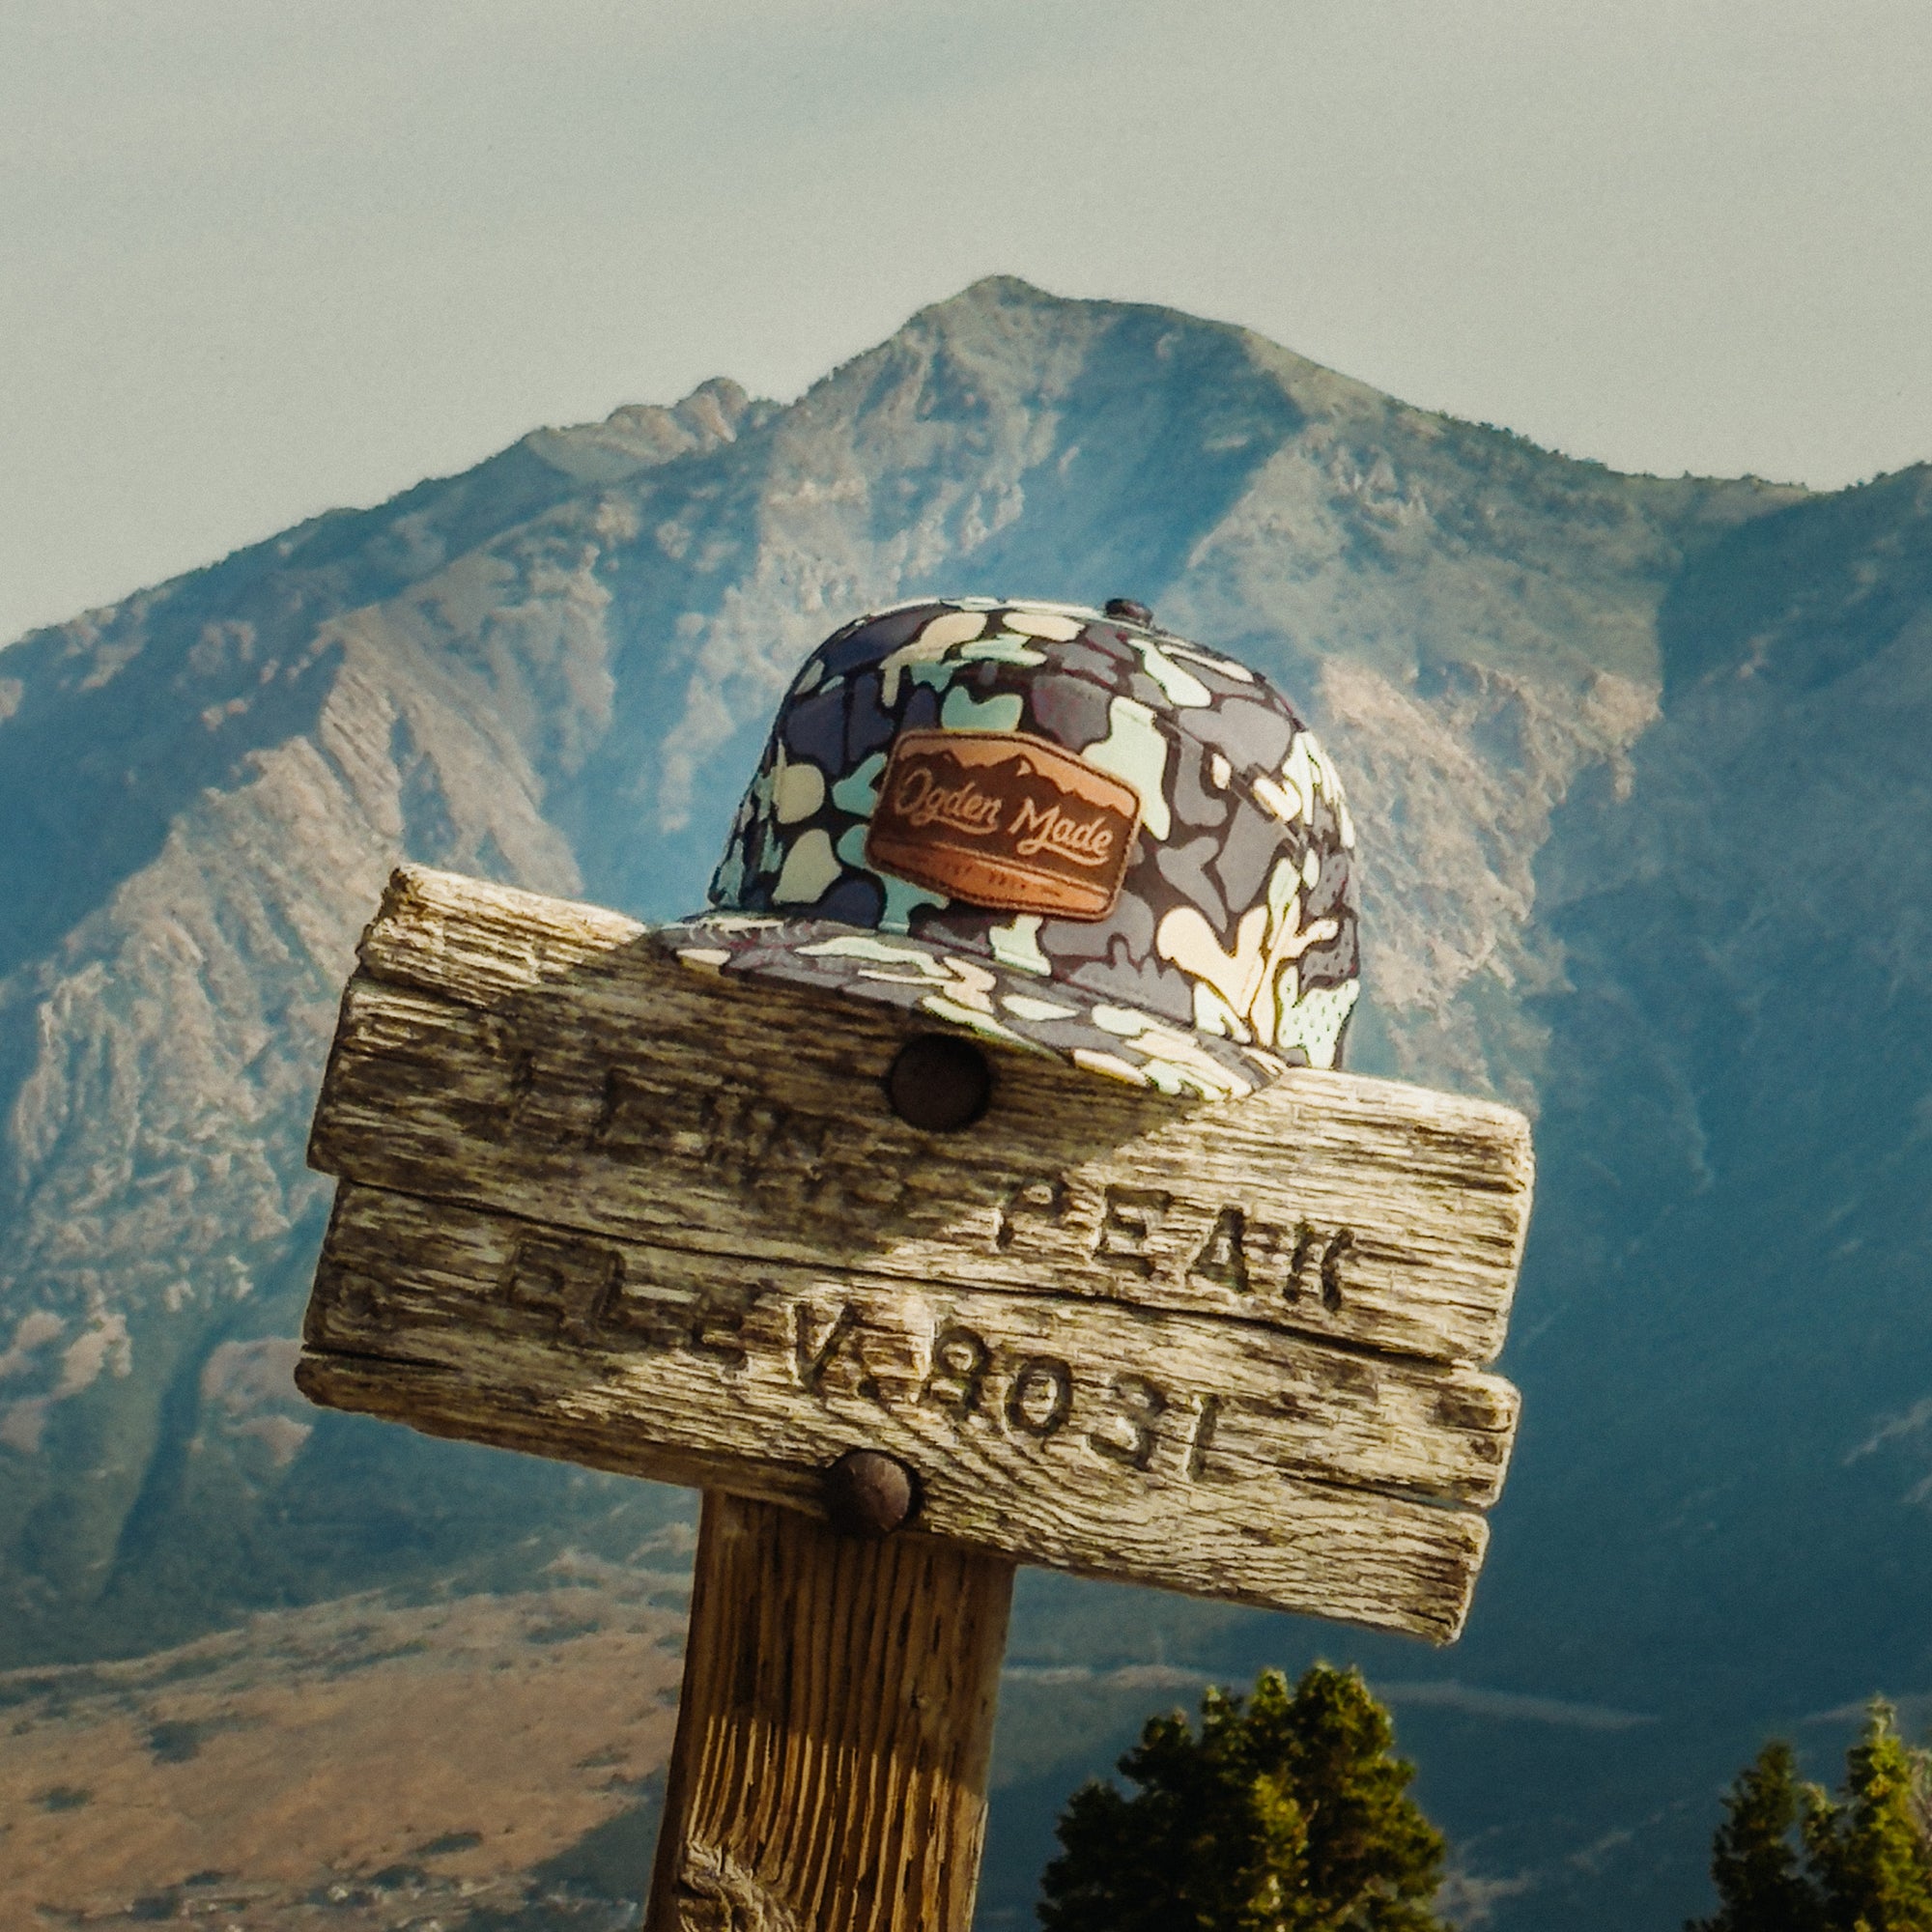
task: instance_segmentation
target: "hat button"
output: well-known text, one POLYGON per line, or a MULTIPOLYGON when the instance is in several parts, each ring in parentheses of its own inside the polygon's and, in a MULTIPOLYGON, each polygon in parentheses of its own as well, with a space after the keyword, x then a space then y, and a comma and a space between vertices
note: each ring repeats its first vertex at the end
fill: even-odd
POLYGON ((1145 626, 1151 626, 1153 620, 1151 609, 1143 603, 1133 599, 1122 597, 1109 598, 1103 607, 1103 615, 1145 626))

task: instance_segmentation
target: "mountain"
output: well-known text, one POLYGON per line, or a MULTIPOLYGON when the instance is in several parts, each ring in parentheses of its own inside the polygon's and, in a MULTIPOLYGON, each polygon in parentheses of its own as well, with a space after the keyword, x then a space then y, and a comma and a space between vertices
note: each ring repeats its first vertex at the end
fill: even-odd
POLYGON ((719 380, 678 404, 534 435, 476 469, 364 512, 340 512, 0 652, 0 1666, 135 1655, 278 1607, 381 1588, 393 1599, 531 1588, 561 1554, 619 1562, 689 1513, 688 1497, 309 1411, 287 1376, 327 1193, 300 1153, 338 991, 386 869, 402 855, 659 918, 694 909, 780 692, 805 650, 851 613, 927 589, 1146 601, 1168 626, 1261 665, 1309 710, 1349 783, 1364 854, 1367 995, 1350 1065, 1512 1099, 1538 1119, 1539 1200, 1506 1369, 1525 1391, 1524 1428, 1467 1637, 1450 1653, 1051 1576, 1023 1579, 983 1919, 1019 1925, 1064 1794, 1120 1748, 1138 1713, 1203 1674, 1355 1656, 1394 1704, 1425 1804, 1457 1839, 1459 1906, 1467 1923, 1656 1927, 1700 1908, 1717 1791, 1770 1728, 1789 1730, 1824 1769, 1863 1694, 1932 1695, 1919 1605, 1932 1582, 1932 1329, 1924 1313, 1931 1193, 1932 469, 1825 497, 1753 481, 1629 477, 1394 401, 1239 329, 1145 306, 1060 300, 1005 278, 976 284, 781 408, 719 380))

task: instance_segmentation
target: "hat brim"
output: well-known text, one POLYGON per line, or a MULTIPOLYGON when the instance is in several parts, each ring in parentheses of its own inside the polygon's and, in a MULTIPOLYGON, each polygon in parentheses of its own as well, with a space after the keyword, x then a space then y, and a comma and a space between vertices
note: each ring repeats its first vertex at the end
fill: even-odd
POLYGON ((1062 1060, 1087 1071, 1177 1096, 1222 1100, 1255 1093, 1286 1071, 1289 1063, 1269 1051, 1206 1033, 973 951, 841 923, 721 912, 697 916, 654 929, 652 938, 689 968, 869 1001, 922 1015, 941 1025, 1062 1060))

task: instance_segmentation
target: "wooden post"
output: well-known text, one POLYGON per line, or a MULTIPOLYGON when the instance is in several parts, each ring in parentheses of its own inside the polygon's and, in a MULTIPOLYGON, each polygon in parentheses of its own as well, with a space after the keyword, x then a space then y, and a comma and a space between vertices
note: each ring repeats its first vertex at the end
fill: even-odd
POLYGON ((318 1107, 309 1158, 341 1179, 306 1321, 298 1383, 315 1401, 453 1435, 706 1490, 684 1691, 650 1913, 653 1932, 967 1932, 983 1827, 985 1775, 1014 1562, 1029 1562, 1452 1640, 1465 1618, 1517 1423, 1517 1391, 1484 1367, 1500 1350, 1529 1212, 1528 1125, 1512 1109, 1380 1081, 1303 1069, 1242 1101, 1190 1105, 1002 1045, 964 1046, 907 1012, 707 976, 616 914, 405 867, 364 938, 318 1107), (976 1059, 972 1107, 915 1107, 898 1089, 913 1053, 976 1059))
POLYGON ((786 1932, 810 1926, 815 1932, 968 1932, 985 1821, 985 1786, 1013 1573, 1011 1562, 911 1533, 872 1542, 836 1532, 800 1512, 711 1492, 704 1498, 677 1735, 646 1924, 650 1932, 786 1932))

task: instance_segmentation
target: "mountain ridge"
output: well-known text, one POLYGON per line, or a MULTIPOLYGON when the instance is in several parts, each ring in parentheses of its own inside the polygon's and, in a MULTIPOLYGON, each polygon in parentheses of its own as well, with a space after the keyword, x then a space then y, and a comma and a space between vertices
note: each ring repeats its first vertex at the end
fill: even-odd
MULTIPOLYGON (((1917 1344, 1932 1069, 1919 1048, 1932 798, 1916 773, 1932 640, 1932 469, 1825 496, 1751 480, 1635 478, 1395 401, 1237 327, 1142 304, 1068 301, 995 277, 936 305, 782 405, 715 378, 679 402, 530 435, 462 474, 322 518, 0 652, 0 794, 19 834, 0 854, 0 1665, 149 1650, 268 1606, 357 1590, 518 1588, 566 1546, 619 1560, 689 1505, 675 1496, 308 1411, 284 1376, 328 1191, 300 1166, 303 1131, 356 932, 403 855, 664 919, 693 909, 790 668, 838 621, 918 590, 987 589, 1086 602, 1138 594, 1173 628, 1257 663, 1307 708, 1347 780, 1363 840, 1367 988, 1351 1065, 1509 1097, 1538 1115, 1543 1186, 1507 1369, 1526 1391, 1522 1442, 1456 1678, 1488 1705, 1421 1699, 1403 1720, 1432 1804, 1474 1847, 1496 1923, 1634 1924, 1694 1902, 1711 1791, 1766 1725, 1838 1707, 1870 1687, 1833 1659, 1832 1632, 1855 1627, 1857 1664, 1912 1692, 1932 1665, 1898 1606, 1927 1576, 1918 1545, 1925 1349, 1917 1344), (1523 1717, 1548 1706, 1655 1718, 1609 1731, 1523 1717), (1842 1609, 1844 1579, 1873 1548, 1893 1583, 1842 1609), (1619 1832, 1613 1880, 1593 1886, 1575 1857, 1619 1832), (1788 1577, 1780 1543, 1797 1536, 1816 1559, 1788 1577), (1812 1090, 1787 1075, 1800 1037, 1812 1090)), ((1147 1661, 1233 1673, 1341 1643, 1397 1683, 1430 1673, 1376 1642, 1036 1577, 1024 1594, 1015 1659, 1147 1661)), ((1007 1794, 988 1907, 1021 1896, 1050 1800, 1090 1765, 1040 1748, 1038 1781, 1007 1794)))

